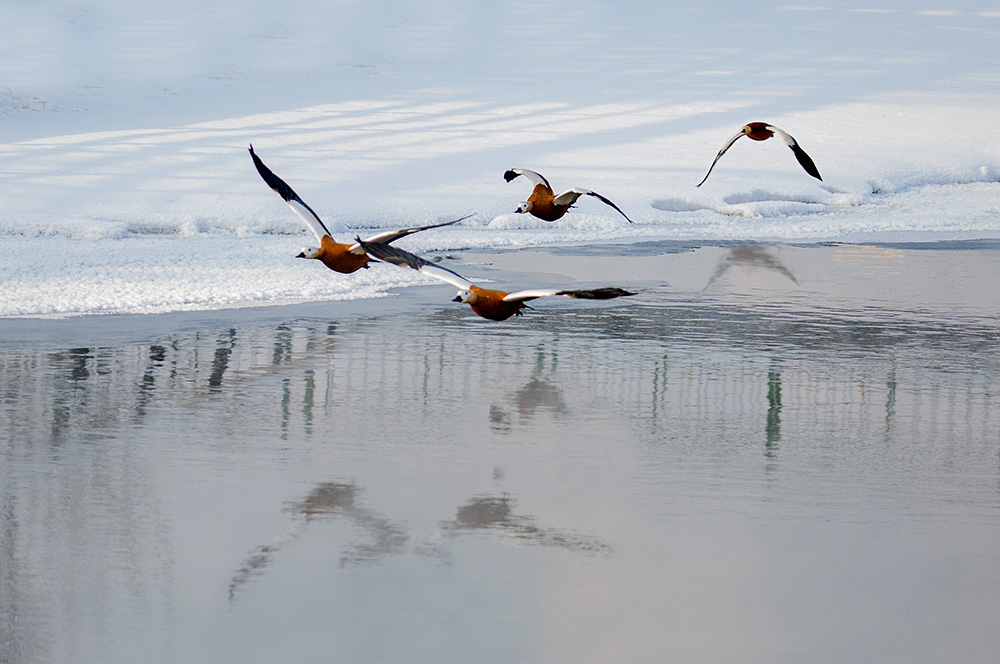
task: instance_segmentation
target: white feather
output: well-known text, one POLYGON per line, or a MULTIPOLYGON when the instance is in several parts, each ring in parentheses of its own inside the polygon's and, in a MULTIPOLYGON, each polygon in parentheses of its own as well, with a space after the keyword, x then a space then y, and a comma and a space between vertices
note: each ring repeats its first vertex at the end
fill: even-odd
POLYGON ((789 147, 793 147, 797 145, 797 143, 793 137, 789 134, 778 128, 772 125, 767 125, 767 128, 779 136, 789 147))
POLYGON ((459 289, 466 290, 470 289, 474 284, 460 275, 452 271, 429 262, 425 262, 417 269, 422 273, 454 286, 459 289))
POLYGON ((544 176, 532 170, 519 168, 511 168, 510 171, 527 178, 534 185, 543 184, 547 187, 551 188, 549 183, 544 176))
POLYGON ((570 189, 560 194, 553 199, 553 203, 556 205, 573 205, 581 195, 596 195, 595 192, 586 189, 574 188, 575 189, 570 189))
POLYGON ((509 302, 516 301, 521 301, 544 297, 554 296, 559 294, 559 291, 548 289, 533 289, 531 290, 525 290, 507 294, 502 300, 509 302))
POLYGON ((305 203, 298 199, 291 199, 286 202, 297 215, 303 220, 319 241, 321 241, 323 236, 327 234, 322 222, 320 220, 305 203))

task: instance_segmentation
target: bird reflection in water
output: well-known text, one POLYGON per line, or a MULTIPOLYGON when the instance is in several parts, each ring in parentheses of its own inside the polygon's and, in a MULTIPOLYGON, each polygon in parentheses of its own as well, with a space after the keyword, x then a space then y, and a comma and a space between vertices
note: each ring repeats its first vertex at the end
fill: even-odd
POLYGON ((720 278, 734 265, 753 268, 758 267, 774 271, 786 277, 795 284, 799 283, 795 276, 771 251, 768 247, 757 245, 744 245, 733 248, 721 259, 708 283, 704 288, 707 289, 720 278))
MULTIPOLYGON (((548 380, 537 378, 533 378, 513 395, 513 404, 522 421, 528 421, 540 410, 546 410, 561 415, 568 411, 561 391, 558 386, 548 380)), ((505 432, 511 428, 511 417, 507 410, 501 406, 493 404, 490 408, 490 416, 491 428, 497 431, 505 432)))
POLYGON ((364 535, 364 541, 352 545, 345 550, 340 559, 341 566, 359 563, 371 562, 384 555, 401 552, 407 544, 409 536, 403 529, 378 512, 358 503, 359 488, 353 483, 328 482, 319 484, 301 501, 290 505, 286 510, 290 517, 289 527, 268 543, 257 547, 234 575, 229 587, 230 600, 235 598, 236 591, 253 577, 262 573, 267 566, 271 564, 283 548, 300 536, 311 521, 321 519, 343 519, 348 521, 364 535))
POLYGON ((411 533, 377 511, 363 506, 358 499, 361 489, 353 483, 328 482, 319 484, 301 501, 290 505, 287 509, 290 519, 289 527, 266 544, 256 547, 232 577, 229 586, 229 601, 234 601, 238 591, 253 578, 264 573, 286 546, 299 537, 311 522, 322 519, 345 519, 363 535, 363 541, 349 545, 340 556, 340 566, 374 563, 383 556, 410 552, 419 555, 429 556, 447 562, 450 556, 441 546, 442 537, 481 532, 488 532, 505 536, 521 541, 586 553, 611 554, 611 546, 599 538, 536 526, 532 517, 513 514, 513 501, 506 493, 500 497, 485 495, 472 498, 458 508, 454 520, 441 522, 440 528, 422 533, 411 533))
POLYGON ((531 517, 515 514, 512 508, 514 504, 508 493, 500 496, 486 495, 474 497, 457 509, 455 519, 441 523, 442 531, 452 535, 484 532, 512 538, 516 540, 580 552, 604 554, 609 554, 613 551, 610 545, 597 537, 581 535, 567 531, 539 527, 531 517))

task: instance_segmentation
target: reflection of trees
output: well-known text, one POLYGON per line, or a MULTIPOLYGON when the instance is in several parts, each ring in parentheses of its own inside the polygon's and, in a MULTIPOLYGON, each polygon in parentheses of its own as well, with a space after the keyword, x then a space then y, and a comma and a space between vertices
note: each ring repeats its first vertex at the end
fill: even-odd
POLYGON ((32 399, 18 401, 17 406, 23 415, 13 419, 32 421, 32 426, 47 423, 50 442, 56 445, 82 431, 96 432, 116 428, 126 422, 141 424, 146 417, 148 408, 157 398, 156 385, 168 350, 160 343, 139 347, 136 355, 114 349, 81 347, 62 351, 28 351, 16 358, 7 355, 3 375, 4 384, 9 387, 20 385, 18 395, 28 394, 32 399), (44 377, 45 383, 38 383, 35 377, 44 377))
POLYGON ((782 405, 781 396, 781 372, 775 368, 771 368, 768 372, 768 401, 769 405, 767 413, 765 454, 770 457, 775 457, 781 435, 781 422, 780 413, 782 405))
POLYGON ((155 387, 157 372, 164 362, 166 355, 166 350, 161 344, 151 344, 143 372, 138 382, 135 408, 134 413, 134 424, 142 423, 147 411, 147 406, 153 399, 155 395, 155 387))
POLYGON ((835 437, 848 426, 881 432, 893 439, 905 434, 899 423, 920 421, 920 435, 935 441, 961 428, 971 441, 990 436, 986 421, 995 421, 987 396, 1000 360, 999 330, 993 320, 935 316, 933 311, 903 312, 876 308, 845 311, 815 301, 762 302, 757 298, 717 297, 709 293, 694 299, 662 289, 630 304, 631 326, 610 328, 603 315, 575 315, 573 332, 561 332, 559 377, 564 384, 579 384, 581 375, 615 376, 611 379, 590 381, 594 397, 628 411, 638 436, 660 445, 707 438, 716 442, 721 454, 734 450, 721 441, 757 441, 769 416, 771 444, 805 431, 810 442, 820 435, 835 437), (600 359, 571 351, 575 338, 590 339, 605 334, 615 342, 601 345, 600 359), (616 367, 603 375, 591 367, 616 367))
POLYGON ((886 404, 885 429, 887 440, 891 435, 896 412, 896 393, 897 385, 895 368, 893 367, 889 372, 886 381, 886 404))
POLYGON ((135 433, 143 426, 150 404, 159 399, 156 383, 166 351, 158 344, 124 348, 78 347, 65 350, 30 349, 0 350, 0 444, 0 660, 8 661, 46 661, 59 658, 60 649, 73 644, 96 623, 118 615, 144 616, 159 621, 168 618, 172 575, 167 521, 162 517, 158 488, 147 448, 134 442, 135 433), (153 577, 161 583, 144 583, 153 577))
MULTIPOLYGON (((674 437, 725 424, 718 414, 729 413, 759 423, 765 417, 770 447, 807 417, 825 418, 821 425, 835 430, 837 417, 855 417, 841 406, 842 399, 795 411, 793 419, 783 407, 816 397, 837 371, 852 371, 847 358, 864 357, 875 373, 864 381, 879 394, 877 423, 887 431, 913 408, 913 380, 947 365, 977 371, 998 361, 995 329, 956 321, 927 321, 892 313, 784 309, 752 302, 720 302, 707 295, 690 302, 664 292, 630 306, 625 327, 614 320, 621 317, 602 310, 574 312, 572 324, 551 332, 548 320, 523 320, 517 335, 476 333, 476 345, 468 346, 469 325, 461 318, 429 329, 421 319, 390 332, 398 342, 376 349, 366 342, 371 322, 297 323, 179 333, 148 343, 118 349, 83 347, 60 350, 3 351, 0 356, 6 424, 14 440, 39 439, 55 447, 86 434, 92 438, 127 426, 142 427, 180 409, 213 409, 234 432, 248 426, 267 426, 283 440, 341 430, 328 426, 336 413, 363 412, 376 402, 388 409, 411 408, 418 420, 445 416, 448 401, 464 400, 469 392, 487 387, 488 428, 504 434, 543 415, 566 419, 571 413, 563 386, 585 389, 594 401, 611 404, 634 421, 663 423, 674 437), (927 370, 899 382, 897 367, 923 363, 929 355, 937 358, 927 370), (900 359, 890 367, 877 363, 889 353, 900 359), (781 358, 785 367, 778 374, 768 358, 781 358), (516 369, 530 367, 526 377, 516 369)), ((940 409, 936 422, 963 411, 955 393, 936 378, 928 378, 927 389, 942 393, 920 406, 940 409)), ((370 423, 373 431, 390 424, 370 423)), ((218 444, 227 438, 216 436, 209 443, 218 444)))
POLYGON ((102 431, 114 431, 125 425, 142 426, 160 409, 172 410, 197 404, 212 404, 239 394, 245 385, 254 384, 273 373, 286 376, 277 400, 263 395, 269 406, 284 407, 283 425, 286 430, 299 417, 308 431, 314 418, 319 380, 329 379, 324 364, 316 364, 316 352, 327 352, 335 326, 324 324, 295 326, 283 324, 270 328, 177 333, 151 343, 121 348, 79 347, 56 351, 40 350, 0 351, 0 397, 5 398, 12 432, 29 431, 36 438, 43 427, 48 444, 57 445, 84 432, 99 436, 102 431))
POLYGON ((208 380, 208 386, 215 389, 219 388, 221 384, 229 363, 229 359, 232 353, 236 337, 236 329, 230 329, 225 337, 219 340, 219 344, 216 348, 212 364, 212 370, 208 380))
POLYGON ((371 323, 298 323, 177 333, 151 343, 120 348, 80 347, 57 351, 42 350, 2 351, 0 393, 4 399, 4 422, 14 441, 41 439, 55 448, 82 435, 97 437, 126 426, 140 427, 170 411, 213 408, 233 427, 269 426, 282 440, 332 430, 318 425, 338 413, 362 412, 376 402, 391 410, 411 406, 413 395, 421 395, 426 408, 417 418, 438 418, 446 409, 438 404, 459 399, 486 384, 498 398, 489 397, 487 427, 502 434, 543 415, 566 418, 570 413, 563 386, 584 387, 595 401, 612 404, 632 420, 662 422, 671 436, 692 435, 705 426, 722 427, 721 412, 746 417, 759 429, 762 416, 767 419, 767 444, 772 446, 810 416, 827 429, 837 429, 836 419, 856 416, 843 408, 844 398, 825 403, 819 393, 863 359, 873 374, 865 378, 880 409, 872 421, 892 436, 892 422, 906 421, 914 406, 914 388, 940 393, 920 406, 939 409, 934 422, 961 415, 964 405, 935 373, 942 367, 977 372, 998 362, 995 327, 956 320, 928 320, 895 312, 823 310, 821 303, 806 309, 717 300, 708 294, 692 302, 663 292, 629 305, 627 326, 614 322, 622 316, 601 310, 574 312, 572 324, 551 332, 549 320, 523 320, 517 335, 485 334, 475 327, 476 345, 468 346, 469 325, 460 318, 429 329, 421 319, 402 330, 390 330, 397 342, 378 350, 365 343, 371 323), (817 408, 783 409, 804 399, 816 400, 817 408), (778 373, 768 358, 781 358, 784 368, 778 373), (238 413, 249 406, 255 409, 252 420, 238 413), (925 366, 920 372, 898 373, 908 366, 925 366))
POLYGON ((17 499, 9 486, 1 486, 0 491, 0 654, 4 662, 20 662, 41 661, 39 654, 41 633, 30 601, 23 590, 29 571, 24 567, 19 550, 19 534, 20 527, 16 514, 17 499))
MULTIPOLYGON (((155 640, 167 633, 145 628, 144 619, 162 625, 170 620, 175 591, 171 525, 162 515, 160 478, 169 471, 163 461, 193 440, 199 448, 246 445, 247 433, 265 422, 277 429, 281 377, 290 376, 291 422, 311 421, 312 380, 329 382, 329 368, 316 360, 328 351, 332 326, 310 323, 277 327, 259 326, 173 333, 150 342, 111 347, 81 345, 65 349, 0 347, 0 532, 0 661, 48 661, 58 650, 87 637, 99 622, 130 616, 144 627, 123 638, 155 640)), ((372 537, 375 548, 384 548, 392 533, 372 537)), ((346 554, 363 559, 368 554, 363 543, 346 554)), ((380 530, 374 517, 368 521, 372 532, 380 530)))

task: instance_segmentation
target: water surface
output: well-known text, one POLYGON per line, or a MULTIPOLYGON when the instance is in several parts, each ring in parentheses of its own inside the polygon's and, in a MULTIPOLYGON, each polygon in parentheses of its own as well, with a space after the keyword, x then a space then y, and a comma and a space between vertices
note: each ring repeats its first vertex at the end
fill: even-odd
MULTIPOLYGON (((342 304, 207 316, 6 321, 0 362, 0 646, 4 662, 346 661, 455 662, 566 661, 989 662, 1000 647, 1000 333, 998 296, 978 281, 998 260, 993 248, 796 247, 649 248, 647 263, 579 252, 547 256, 546 273, 572 276, 574 260, 641 291, 635 298, 607 303, 542 302, 522 318, 499 324, 476 318, 439 288, 414 289, 345 316, 342 304)), ((530 251, 493 258, 500 269, 531 258, 530 251)))

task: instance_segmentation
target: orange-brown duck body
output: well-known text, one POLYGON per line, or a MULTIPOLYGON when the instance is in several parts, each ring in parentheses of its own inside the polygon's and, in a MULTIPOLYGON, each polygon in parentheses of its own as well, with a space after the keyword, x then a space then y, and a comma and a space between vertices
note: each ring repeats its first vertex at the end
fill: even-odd
POLYGON ((634 223, 615 203, 598 193, 588 189, 578 188, 572 188, 560 194, 556 195, 550 184, 544 176, 532 170, 521 168, 511 168, 504 173, 504 179, 509 182, 520 176, 526 177, 534 186, 530 197, 518 206, 516 213, 529 213, 534 216, 545 221, 555 221, 563 217, 582 195, 587 195, 596 198, 614 209, 630 223, 634 223))
POLYGON ((503 321, 515 315, 522 315, 521 310, 527 306, 524 301, 506 301, 502 299, 509 294, 503 291, 483 288, 472 284, 468 289, 470 294, 465 297, 455 296, 454 301, 459 302, 466 301, 477 315, 493 321, 503 321))
POLYGON ((355 272, 363 268, 368 268, 370 260, 366 253, 356 253, 351 251, 351 245, 336 242, 330 235, 324 235, 321 239, 321 246, 316 255, 308 256, 303 252, 296 257, 318 259, 328 268, 339 273, 348 274, 355 272))
POLYGON ((544 184, 539 184, 534 187, 531 195, 527 200, 530 206, 528 210, 532 215, 545 221, 555 221, 563 217, 569 210, 572 206, 571 204, 557 205, 554 201, 555 195, 552 189, 544 184))

